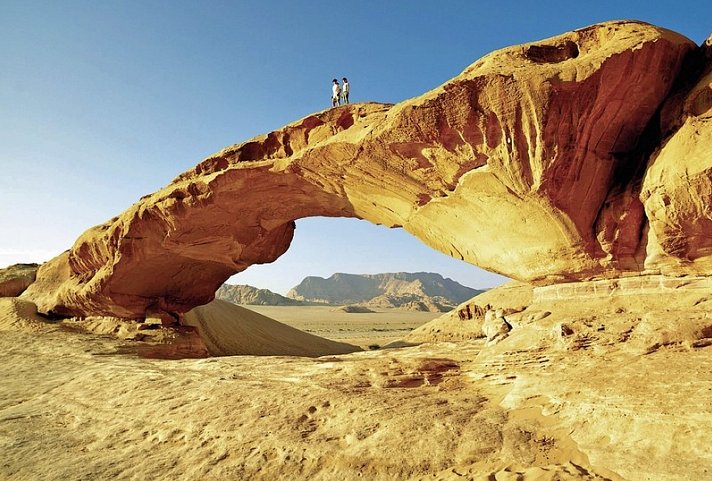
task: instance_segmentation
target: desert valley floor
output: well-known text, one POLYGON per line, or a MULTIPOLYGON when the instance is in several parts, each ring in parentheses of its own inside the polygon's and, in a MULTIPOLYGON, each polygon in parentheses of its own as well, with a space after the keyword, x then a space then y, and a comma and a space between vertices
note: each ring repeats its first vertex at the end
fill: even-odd
POLYGON ((333 340, 351 344, 367 349, 371 346, 376 347, 381 347, 397 341, 408 335, 412 330, 440 316, 440 313, 409 311, 394 309, 381 309, 372 313, 348 313, 336 310, 332 307, 312 306, 297 307, 279 306, 259 306, 253 305, 244 307, 301 330, 333 340))
MULTIPOLYGON (((646 316, 661 300, 636 295, 635 308, 620 299, 591 301, 575 315, 565 303, 538 304, 510 317, 516 328, 501 342, 489 345, 482 339, 454 342, 408 342, 413 346, 320 357, 262 356, 211 357, 199 359, 147 359, 126 348, 134 342, 48 323, 34 314, 32 304, 16 299, 0 299, 0 359, 2 386, 0 390, 0 478, 11 480, 179 479, 184 480, 354 480, 710 480, 709 432, 712 427, 712 365, 708 333, 700 334, 689 321, 672 328, 665 323, 685 310, 689 319, 706 319, 707 296, 677 295, 681 305, 646 316)), ((410 339, 434 333, 432 322, 410 333, 410 339)), ((300 328, 324 332, 324 325, 309 326, 303 319, 300 328)), ((396 315, 395 329, 406 329, 396 315)))

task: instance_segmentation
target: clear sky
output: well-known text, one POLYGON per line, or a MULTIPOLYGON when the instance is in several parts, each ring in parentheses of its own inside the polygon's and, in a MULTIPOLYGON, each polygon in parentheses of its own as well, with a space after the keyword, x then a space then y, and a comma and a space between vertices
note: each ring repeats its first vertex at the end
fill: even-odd
MULTIPOLYGON (((68 248, 85 229, 115 216, 145 194, 156 191, 209 154, 329 106, 331 78, 349 77, 352 101, 398 102, 436 87, 491 50, 532 41, 605 20, 628 18, 643 20, 675 30, 700 43, 712 32, 712 2, 699 0, 583 1, 287 1, 72 1, 0 0, 0 267, 17 262, 44 261, 68 248)), ((231 279, 231 283, 246 283, 284 293, 307 275, 328 276, 335 272, 368 273, 403 271, 434 271, 473 287, 490 287, 504 279, 429 249, 403 231, 385 229, 355 219, 310 219, 299 221, 293 246, 272 265, 253 267, 231 279)))

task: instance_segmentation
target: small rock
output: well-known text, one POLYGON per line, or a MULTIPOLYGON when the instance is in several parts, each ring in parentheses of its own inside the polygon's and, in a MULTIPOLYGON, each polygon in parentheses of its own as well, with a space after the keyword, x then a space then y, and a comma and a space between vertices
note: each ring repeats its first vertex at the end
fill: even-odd
POLYGON ((502 308, 495 311, 489 309, 485 314, 485 319, 482 328, 483 332, 487 339, 488 343, 495 343, 507 337, 512 328, 512 326, 508 323, 504 317, 502 308))
POLYGON ((560 327, 560 332, 561 336, 566 337, 574 334, 574 331, 569 325, 565 324, 561 324, 560 327))

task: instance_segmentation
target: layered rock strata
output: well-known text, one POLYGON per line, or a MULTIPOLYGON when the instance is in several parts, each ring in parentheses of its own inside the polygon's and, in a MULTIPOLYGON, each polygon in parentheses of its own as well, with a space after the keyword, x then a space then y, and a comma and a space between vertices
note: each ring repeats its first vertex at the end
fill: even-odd
POLYGON ((691 67, 700 70, 697 82, 669 100, 664 107, 668 124, 663 123, 660 129, 672 131, 652 156, 643 182, 641 196, 649 226, 645 267, 673 275, 683 272, 699 275, 709 275, 712 270, 712 35, 698 53, 701 58, 691 67))
POLYGON ((234 304, 261 305, 283 306, 287 305, 292 306, 299 306, 306 304, 298 300, 289 298, 265 289, 259 289, 255 287, 247 285, 238 285, 224 284, 216 291, 215 298, 234 304))
POLYGON ((311 216, 355 217, 391 227, 402 227, 429 245, 455 257, 516 279, 541 284, 660 270, 672 275, 686 273, 690 265, 709 273, 709 227, 695 219, 709 219, 710 157, 705 151, 710 131, 705 119, 708 93, 684 93, 686 120, 663 147, 659 125, 661 107, 677 84, 685 61, 700 51, 689 39, 675 33, 640 22, 608 22, 534 43, 499 50, 477 61, 454 79, 419 97, 393 105, 370 103, 333 108, 307 117, 268 134, 222 150, 176 178, 170 185, 136 203, 121 215, 84 233, 69 251, 44 266, 26 296, 36 301, 40 309, 66 315, 99 314, 134 317, 155 313, 169 319, 212 299, 216 289, 231 275, 255 264, 275 261, 290 245, 296 219, 311 216), (668 176, 679 180, 682 169, 695 187, 685 193, 684 182, 668 183, 668 176), (686 141, 687 129, 703 129, 697 141, 686 141), (674 163, 679 154, 686 155, 687 168, 674 163), (648 154, 659 145, 647 175, 648 154), (674 148, 676 135, 686 148, 674 148))

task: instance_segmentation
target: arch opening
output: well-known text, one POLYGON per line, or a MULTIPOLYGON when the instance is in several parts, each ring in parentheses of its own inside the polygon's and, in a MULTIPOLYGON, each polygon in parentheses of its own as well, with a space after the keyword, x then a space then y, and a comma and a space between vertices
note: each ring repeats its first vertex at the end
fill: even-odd
POLYGON ((365 349, 383 347, 406 336, 410 331, 467 301, 481 291, 508 281, 506 277, 491 273, 432 249, 401 228, 390 228, 351 218, 310 217, 298 220, 291 246, 279 259, 269 264, 254 265, 230 278, 217 292, 216 298, 226 300, 291 326, 331 340, 352 344, 365 349))

